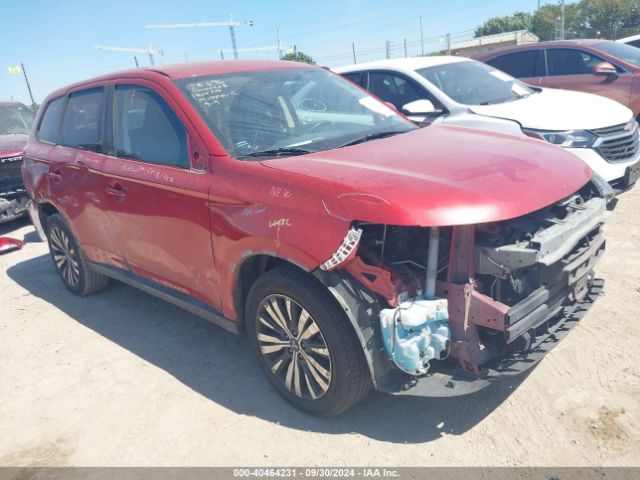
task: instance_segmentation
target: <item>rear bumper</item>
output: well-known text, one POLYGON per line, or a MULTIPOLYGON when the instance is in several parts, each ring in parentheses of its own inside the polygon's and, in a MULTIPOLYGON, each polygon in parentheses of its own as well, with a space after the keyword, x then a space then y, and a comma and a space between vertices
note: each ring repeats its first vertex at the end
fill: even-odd
POLYGON ((432 362, 432 369, 428 375, 414 380, 405 379, 385 386, 382 391, 394 395, 422 397, 447 397, 462 396, 480 391, 503 379, 520 375, 530 370, 574 328, 602 291, 604 281, 600 279, 591 280, 588 290, 582 299, 564 307, 559 311, 551 311, 547 317, 543 317, 536 330, 536 341, 530 350, 524 353, 515 353, 493 359, 483 365, 479 376, 464 370, 452 362, 432 362))

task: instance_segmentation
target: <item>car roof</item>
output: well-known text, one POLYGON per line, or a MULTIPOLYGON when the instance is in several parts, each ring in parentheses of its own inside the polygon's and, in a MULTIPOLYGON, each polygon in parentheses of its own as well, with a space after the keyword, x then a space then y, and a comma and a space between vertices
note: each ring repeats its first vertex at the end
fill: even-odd
POLYGON ((611 41, 603 39, 574 39, 570 40, 558 40, 524 44, 492 50, 492 51, 474 56, 473 58, 481 61, 485 59, 489 59, 502 54, 520 51, 522 50, 535 49, 560 46, 572 46, 581 45, 588 46, 602 43, 611 42, 611 41))
POLYGON ((391 69, 416 70, 433 66, 466 61, 472 61, 471 59, 453 56, 426 56, 422 57, 416 57, 389 59, 368 62, 339 67, 331 69, 338 73, 353 71, 376 69, 391 69))
POLYGON ((111 73, 87 79, 61 88, 51 93, 48 98, 64 95, 70 90, 86 85, 104 81, 118 80, 120 78, 128 78, 151 79, 155 78, 159 75, 175 80, 193 77, 248 71, 279 69, 321 68, 307 64, 289 61, 267 60, 221 60, 219 61, 194 62, 164 65, 159 65, 148 67, 124 70, 111 73))

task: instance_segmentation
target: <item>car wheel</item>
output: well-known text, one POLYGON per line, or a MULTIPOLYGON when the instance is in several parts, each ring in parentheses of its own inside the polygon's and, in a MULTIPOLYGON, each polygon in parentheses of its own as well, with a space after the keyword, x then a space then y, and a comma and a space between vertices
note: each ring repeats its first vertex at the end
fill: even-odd
POLYGON ((108 277, 91 270, 88 265, 71 231, 60 214, 54 214, 47 220, 47 236, 50 253, 55 267, 68 290, 79 295, 86 295, 104 288, 108 282, 108 277))
POLYGON ((249 294, 247 304, 247 330, 250 343, 263 371, 270 382, 283 397, 297 408, 311 414, 325 416, 334 416, 343 412, 363 398, 372 386, 365 358, 345 315, 327 289, 311 276, 295 268, 286 266, 269 271, 257 280, 249 294))

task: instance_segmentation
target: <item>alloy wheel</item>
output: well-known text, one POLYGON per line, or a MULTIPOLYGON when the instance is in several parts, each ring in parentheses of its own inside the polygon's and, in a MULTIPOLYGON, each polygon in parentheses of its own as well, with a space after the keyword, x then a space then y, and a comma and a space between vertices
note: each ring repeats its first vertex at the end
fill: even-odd
POLYGON ((316 322, 302 306, 290 297, 283 295, 275 294, 267 297, 262 301, 257 314, 257 338, 261 353, 274 376, 280 380, 286 389, 298 397, 306 399, 316 399, 322 397, 327 391, 331 383, 332 368, 331 357, 326 341, 316 322))
POLYGON ((55 264, 64 280, 72 287, 78 286, 80 275, 79 263, 77 253, 71 242, 69 236, 61 229, 55 225, 50 231, 50 239, 51 251, 55 264))

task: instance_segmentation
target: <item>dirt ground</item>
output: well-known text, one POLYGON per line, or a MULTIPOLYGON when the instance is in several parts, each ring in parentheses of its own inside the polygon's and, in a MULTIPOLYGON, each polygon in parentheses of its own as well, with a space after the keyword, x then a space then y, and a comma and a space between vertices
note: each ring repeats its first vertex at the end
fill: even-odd
POLYGON ((66 291, 54 270, 46 248, 26 221, 0 226, 0 234, 28 239, 23 250, 0 256, 0 465, 151 466, 289 465, 466 466, 638 466, 640 458, 640 187, 624 195, 606 228, 608 239, 607 251, 596 272, 606 281, 604 294, 573 331, 525 378, 465 397, 448 399, 393 398, 376 393, 338 419, 319 419, 302 414, 283 402, 262 376, 244 340, 149 295, 115 282, 104 292, 80 299, 66 291))

